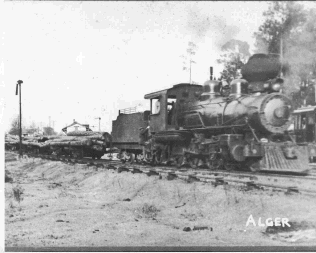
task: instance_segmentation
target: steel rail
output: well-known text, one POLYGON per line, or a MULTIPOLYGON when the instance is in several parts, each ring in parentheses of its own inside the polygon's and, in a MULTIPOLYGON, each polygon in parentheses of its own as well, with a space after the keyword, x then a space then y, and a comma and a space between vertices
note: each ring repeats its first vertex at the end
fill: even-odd
POLYGON ((72 158, 52 155, 28 154, 28 157, 31 157, 63 162, 73 164, 84 164, 88 166, 94 166, 117 170, 118 173, 125 171, 128 171, 134 173, 144 173, 148 175, 156 175, 162 177, 163 174, 167 174, 167 179, 170 180, 177 178, 183 178, 187 181, 210 181, 217 186, 218 185, 232 184, 243 185, 247 188, 256 189, 270 188, 282 191, 286 191, 286 193, 298 193, 316 196, 316 190, 305 189, 294 186, 286 186, 256 182, 260 179, 270 177, 274 179, 278 178, 306 180, 316 180, 316 177, 310 176, 298 176, 279 174, 271 174, 251 172, 247 173, 243 172, 242 173, 233 171, 210 171, 199 169, 199 170, 188 168, 181 168, 179 169, 166 166, 153 166, 137 164, 124 163, 118 160, 102 159, 95 160, 87 158, 72 158), (228 177, 249 178, 249 180, 232 179, 228 177))

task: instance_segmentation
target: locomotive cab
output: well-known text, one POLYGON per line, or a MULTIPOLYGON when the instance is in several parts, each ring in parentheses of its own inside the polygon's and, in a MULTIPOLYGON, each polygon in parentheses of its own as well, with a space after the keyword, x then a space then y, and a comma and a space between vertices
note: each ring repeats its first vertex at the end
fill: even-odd
POLYGON ((178 111, 181 106, 189 101, 196 101, 200 96, 202 92, 202 85, 194 85, 187 83, 182 83, 173 86, 172 88, 152 93, 145 95, 144 99, 150 99, 150 109, 149 124, 151 133, 156 133, 162 131, 179 129, 179 126, 177 118, 178 111))

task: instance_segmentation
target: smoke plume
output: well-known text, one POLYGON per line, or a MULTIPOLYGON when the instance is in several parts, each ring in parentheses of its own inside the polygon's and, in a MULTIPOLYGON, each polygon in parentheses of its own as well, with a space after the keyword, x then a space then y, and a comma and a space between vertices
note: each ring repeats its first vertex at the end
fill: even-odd
POLYGON ((291 33, 288 37, 284 42, 285 46, 283 62, 288 69, 285 76, 289 84, 290 90, 294 90, 298 88, 301 82, 305 82, 311 79, 314 79, 316 74, 316 10, 314 9, 307 12, 306 22, 297 29, 291 33))
POLYGON ((213 32, 208 36, 212 36, 213 46, 220 48, 228 41, 234 38, 238 33, 240 29, 234 25, 228 25, 223 17, 219 16, 210 16, 202 12, 196 7, 189 9, 188 14, 188 18, 187 25, 188 29, 197 40, 202 40, 209 32, 213 32))

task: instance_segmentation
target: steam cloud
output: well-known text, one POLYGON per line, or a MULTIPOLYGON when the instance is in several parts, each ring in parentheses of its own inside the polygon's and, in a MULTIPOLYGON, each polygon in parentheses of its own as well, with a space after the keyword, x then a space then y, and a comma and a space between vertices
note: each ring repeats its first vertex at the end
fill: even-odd
POLYGON ((301 81, 307 81, 303 79, 315 78, 316 64, 316 10, 311 9, 308 13, 305 23, 301 27, 301 31, 298 33, 294 33, 285 40, 285 50, 283 62, 289 69, 285 77, 289 85, 288 86, 289 91, 287 92, 293 91, 299 87, 301 81))
POLYGON ((212 36, 213 46, 220 48, 228 41, 234 38, 238 34, 240 30, 237 26, 233 25, 228 25, 223 17, 219 16, 209 16, 203 13, 197 8, 193 8, 188 11, 188 20, 187 25, 188 29, 193 35, 196 39, 200 40, 204 38, 209 31, 212 31, 212 36))

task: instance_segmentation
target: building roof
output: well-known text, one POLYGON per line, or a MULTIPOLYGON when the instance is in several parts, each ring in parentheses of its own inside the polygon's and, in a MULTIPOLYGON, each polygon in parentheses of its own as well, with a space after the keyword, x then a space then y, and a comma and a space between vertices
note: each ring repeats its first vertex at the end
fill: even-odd
POLYGON ((93 131, 89 128, 89 124, 84 124, 78 123, 78 122, 74 120, 73 123, 63 128, 62 129, 63 132, 65 132, 67 128, 68 128, 74 125, 79 125, 84 127, 87 128, 88 131, 93 131))

